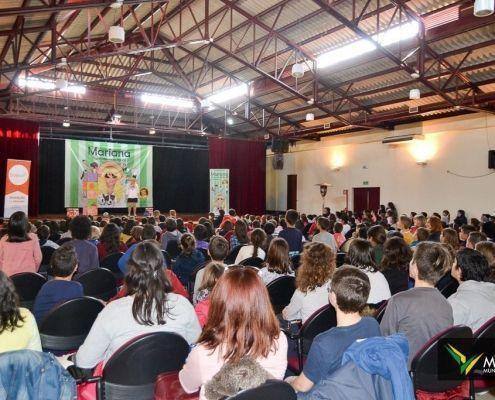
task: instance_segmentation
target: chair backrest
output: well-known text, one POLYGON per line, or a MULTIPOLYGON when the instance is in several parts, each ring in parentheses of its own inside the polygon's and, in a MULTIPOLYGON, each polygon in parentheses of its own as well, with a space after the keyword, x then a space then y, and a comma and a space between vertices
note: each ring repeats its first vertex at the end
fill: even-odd
POLYGON ((211 261, 206 261, 196 266, 189 276, 188 285, 188 290, 191 295, 194 291, 194 284, 195 286, 196 277, 199 271, 205 268, 210 262, 211 261))
POLYGON ((294 271, 298 269, 300 265, 300 254, 297 254, 290 257, 292 267, 294 271))
POLYGON ((375 312, 375 314, 374 316, 378 323, 381 323, 381 321, 384 315, 387 306, 388 300, 384 300, 375 312))
POLYGON ((231 265, 235 263, 235 260, 240 250, 243 246, 246 246, 244 244, 240 244, 240 245, 235 246, 230 252, 226 258, 225 260, 225 264, 227 265, 231 265))
POLYGON ((118 266, 118 263, 120 259, 123 255, 125 253, 119 252, 111 254, 108 255, 100 261, 100 267, 103 268, 107 269, 113 273, 122 275, 122 274, 118 266))
POLYGON ((289 304, 293 294, 295 290, 295 278, 291 276, 282 276, 270 282, 267 286, 267 289, 269 294, 271 303, 274 310, 275 314, 281 313, 284 308, 289 304))
POLYGON ((36 296, 43 285, 43 284, 47 282, 46 278, 41 275, 41 274, 29 272, 24 272, 22 273, 15 274, 10 277, 14 285, 19 296, 20 301, 20 305, 29 309, 32 309, 36 296))
POLYGON ((273 380, 268 380, 262 385, 256 388, 251 389, 243 391, 236 395, 228 398, 228 400, 258 400, 262 399, 273 400, 296 400, 297 396, 294 390, 291 385, 283 381, 273 380))
POLYGON ((250 257, 246 259, 245 259, 238 264, 244 266, 249 266, 258 268, 258 269, 262 267, 264 262, 264 260, 258 257, 250 257))
POLYGON ((84 341, 100 311, 105 307, 101 302, 94 298, 88 297, 84 297, 68 301, 58 306, 48 313, 40 324, 40 336, 43 349, 55 351, 69 351, 77 349, 84 341))
POLYGON ((52 256, 55 251, 56 250, 52 247, 48 246, 42 246, 41 248, 42 258, 41 265, 44 266, 50 265, 51 259, 52 256))
POLYGON ((181 252, 179 242, 176 240, 171 240, 167 242, 167 245, 166 250, 169 255, 171 258, 172 259, 176 259, 177 257, 180 253, 181 252))
POLYGON ((103 396, 107 400, 116 399, 120 400, 135 399, 153 399, 154 385, 157 376, 162 373, 180 370, 184 364, 189 352, 189 345, 182 336, 169 332, 156 332, 136 338, 123 346, 113 354, 104 367, 102 382, 100 386, 103 396))
POLYGON ((459 284, 455 279, 451 279, 444 287, 439 290, 446 299, 456 292, 459 286, 459 284))
MULTIPOLYGON (((453 380, 439 379, 438 372, 438 357, 440 340, 444 339, 461 338, 468 339, 473 337, 472 330, 468 327, 460 325, 454 326, 438 334, 424 345, 413 358, 411 366, 411 374, 415 391, 419 389, 425 391, 435 393, 444 392, 456 388, 466 377, 461 374, 459 367, 455 362, 445 366, 444 373, 457 378, 453 380)), ((465 353, 464 349, 458 346, 458 350, 465 353)))
POLYGON ((78 277, 76 280, 82 284, 85 295, 93 297, 107 301, 117 294, 117 282, 113 273, 107 269, 103 268, 98 268, 86 272, 78 277))
POLYGON ((61 246, 62 245, 67 242, 72 241, 72 238, 68 237, 64 238, 62 238, 58 240, 57 244, 61 246))
POLYGON ((345 252, 337 252, 336 257, 336 266, 339 267, 345 264, 346 254, 345 252))
POLYGON ((480 327, 474 334, 474 345, 475 353, 483 352, 486 354, 491 354, 495 353, 495 317, 493 317, 480 327))
POLYGON ((328 304, 318 310, 306 320, 302 326, 300 331, 304 346, 303 351, 304 353, 309 350, 309 348, 314 338, 319 334, 333 327, 337 326, 336 312, 334 308, 331 304, 328 304))

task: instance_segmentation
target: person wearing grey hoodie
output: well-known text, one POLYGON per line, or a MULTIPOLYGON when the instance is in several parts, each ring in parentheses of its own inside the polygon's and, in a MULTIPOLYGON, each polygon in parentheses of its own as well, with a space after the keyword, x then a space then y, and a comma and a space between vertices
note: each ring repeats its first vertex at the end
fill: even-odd
POLYGON ((457 292, 450 296, 447 301, 452 305, 454 321, 455 325, 462 324, 471 328, 474 332, 478 329, 491 318, 495 316, 495 284, 487 281, 490 275, 491 270, 487 260, 479 251, 466 248, 457 253, 455 262, 452 268, 451 275, 460 283, 457 292))

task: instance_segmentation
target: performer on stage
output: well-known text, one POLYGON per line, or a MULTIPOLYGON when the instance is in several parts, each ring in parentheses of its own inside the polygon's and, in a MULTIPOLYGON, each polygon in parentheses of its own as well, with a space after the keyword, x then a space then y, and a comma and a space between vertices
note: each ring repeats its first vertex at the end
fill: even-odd
POLYGON ((135 176, 132 176, 129 180, 127 185, 126 192, 128 208, 128 215, 136 217, 137 215, 137 208, 139 193, 139 186, 135 176))

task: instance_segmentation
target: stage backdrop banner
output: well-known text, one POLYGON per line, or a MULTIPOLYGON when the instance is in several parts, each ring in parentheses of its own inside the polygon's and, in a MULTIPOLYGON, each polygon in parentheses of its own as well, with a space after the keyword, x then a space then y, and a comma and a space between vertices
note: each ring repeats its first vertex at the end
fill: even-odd
POLYGON ((7 159, 5 195, 4 210, 4 217, 9 218, 14 212, 21 211, 27 214, 28 212, 29 186, 31 161, 25 160, 21 160, 7 159))
POLYGON ((131 178, 135 176, 139 187, 139 207, 153 207, 152 184, 153 179, 152 172, 152 146, 117 143, 96 142, 73 140, 65 140, 65 207, 83 207, 85 214, 94 214, 97 208, 118 208, 127 207, 127 189, 131 178))
POLYGON ((218 214, 218 209, 229 210, 229 169, 210 169, 210 211, 218 214))

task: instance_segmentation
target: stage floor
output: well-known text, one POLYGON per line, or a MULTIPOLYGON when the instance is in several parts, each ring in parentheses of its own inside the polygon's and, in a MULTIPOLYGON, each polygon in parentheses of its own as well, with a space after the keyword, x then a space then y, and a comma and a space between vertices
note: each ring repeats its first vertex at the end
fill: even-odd
MULTIPOLYGON (((199 213, 181 213, 177 212, 177 217, 183 219, 183 221, 196 221, 203 217, 207 217, 208 212, 203 214, 199 213)), ((66 214, 42 214, 37 217, 30 217, 30 220, 42 220, 46 219, 53 220, 61 220, 66 218, 66 214)), ((112 214, 114 213, 108 213, 113 217, 127 217, 127 214, 118 213, 112 214)), ((139 220, 145 216, 138 213, 137 218, 139 220)), ((98 216, 102 216, 100 213, 98 216)), ((163 214, 167 216, 169 214, 163 214)))

